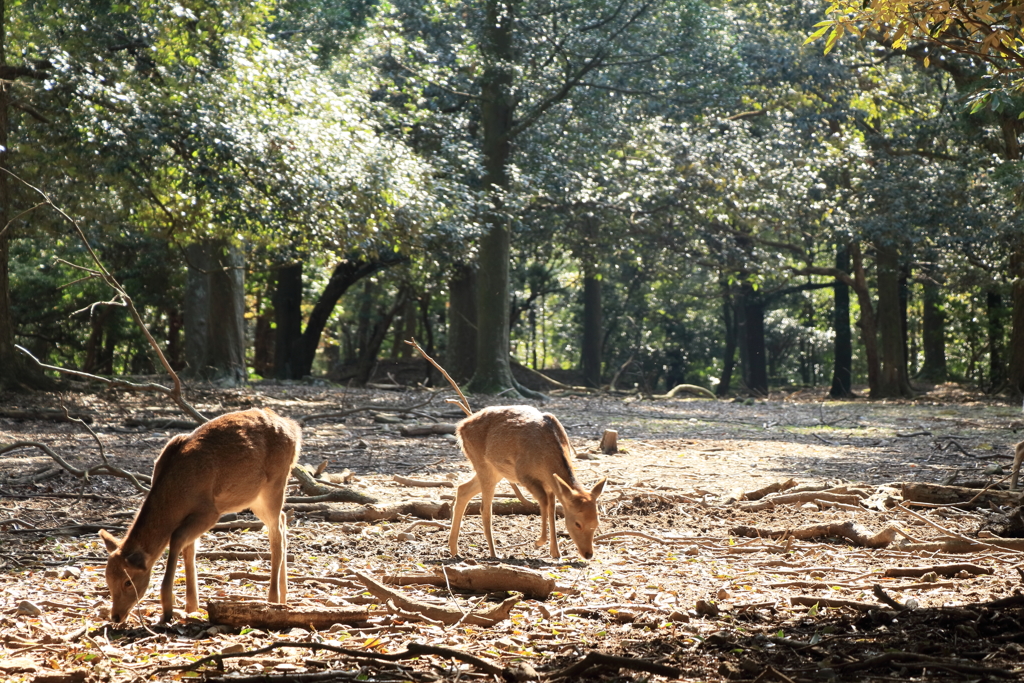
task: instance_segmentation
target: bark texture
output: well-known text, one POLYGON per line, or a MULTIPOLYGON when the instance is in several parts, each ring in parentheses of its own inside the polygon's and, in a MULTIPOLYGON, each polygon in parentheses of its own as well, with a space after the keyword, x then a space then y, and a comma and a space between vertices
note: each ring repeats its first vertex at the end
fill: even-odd
MULTIPOLYGON (((847 398, 853 396, 852 385, 852 336, 850 324, 850 303, 849 286, 837 277, 834 286, 834 300, 833 325, 835 333, 834 350, 834 360, 832 382, 829 394, 831 398, 847 398)), ((839 244, 836 253, 836 268, 847 273, 850 269, 850 257, 848 247, 844 244, 839 244)))

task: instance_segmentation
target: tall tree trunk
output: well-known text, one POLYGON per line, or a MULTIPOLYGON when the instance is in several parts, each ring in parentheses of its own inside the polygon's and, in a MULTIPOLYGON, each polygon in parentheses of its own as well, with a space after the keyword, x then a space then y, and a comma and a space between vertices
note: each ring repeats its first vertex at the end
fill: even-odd
POLYGON ((989 361, 989 387, 991 391, 999 391, 1005 383, 1006 377, 1005 366, 1003 362, 1003 341, 1005 333, 1004 319, 1006 315, 1001 293, 993 288, 989 288, 986 293, 989 361))
POLYGON ((860 309, 860 317, 857 323, 861 330, 862 341, 865 348, 869 388, 872 398, 876 398, 880 390, 880 360, 879 355, 877 322, 866 279, 862 254, 859 242, 853 241, 849 248, 854 275, 854 289, 857 295, 860 309))
POLYGON ((872 398, 893 398, 913 395, 906 373, 906 362, 904 350, 904 341, 900 316, 900 286, 899 249, 893 241, 880 240, 875 243, 877 271, 878 309, 878 328, 880 340, 880 361, 879 388, 878 395, 872 394, 872 398))
POLYGON ((215 252, 216 265, 211 275, 210 317, 211 323, 209 329, 211 336, 209 344, 211 365, 215 368, 215 376, 220 382, 229 386, 237 386, 244 383, 248 376, 245 359, 246 338, 245 331, 245 289, 244 282, 245 272, 244 252, 238 247, 222 243, 215 252))
POLYGON ((584 265, 583 294, 583 336, 581 346, 581 360, 584 381, 587 386, 597 388, 601 387, 602 353, 601 345, 603 339, 602 302, 601 281, 591 269, 584 265))
POLYGON ((210 291, 209 272, 211 268, 208 245, 201 243, 194 243, 187 246, 185 250, 187 264, 185 298, 183 304, 185 343, 186 374, 202 378, 209 363, 209 354, 208 343, 209 339, 210 291))
POLYGON ((188 261, 187 288, 184 309, 186 340, 186 361, 193 376, 214 380, 230 386, 236 386, 244 382, 247 376, 245 364, 245 334, 244 257, 241 250, 222 241, 211 241, 190 245, 186 250, 188 261))
MULTIPOLYGON (((834 286, 834 310, 833 323, 835 335, 834 348, 834 358, 832 382, 829 394, 831 398, 848 398, 853 396, 852 385, 852 336, 850 324, 850 303, 849 286, 837 277, 834 286)), ((850 272, 850 253, 846 244, 838 244, 836 252, 836 269, 845 272, 850 272)))
POLYGON ((449 296, 448 327, 445 368, 456 382, 464 382, 473 375, 476 365, 477 341, 477 276, 475 267, 465 264, 457 264, 449 280, 449 296))
POLYGON ((719 281, 722 294, 722 314, 725 331, 722 375, 715 393, 720 398, 728 395, 731 387, 731 381, 734 370, 737 341, 737 323, 730 286, 724 278, 719 281))
POLYGON ((911 357, 910 328, 909 330, 908 312, 911 295, 909 284, 911 274, 909 261, 902 259, 900 264, 899 275, 899 298, 900 324, 904 362, 903 374, 909 386, 910 369, 916 362, 911 357))
MULTIPOLYGON (((339 299, 353 285, 364 278, 381 270, 408 260, 403 256, 382 254, 380 258, 370 261, 359 259, 344 259, 336 265, 327 284, 314 305, 301 335, 291 347, 291 354, 287 362, 290 369, 292 379, 298 379, 310 375, 322 334, 339 299)), ((384 340, 376 342, 374 358, 384 340)), ((368 341, 373 344, 373 334, 368 341)))
POLYGON ((530 393, 516 383, 510 370, 509 286, 510 234, 502 196, 508 185, 507 168, 511 151, 509 135, 512 130, 515 106, 511 65, 516 62, 512 39, 514 4, 511 0, 486 0, 484 35, 481 48, 486 65, 482 78, 481 91, 482 147, 484 171, 483 184, 492 204, 485 218, 486 230, 481 239, 478 254, 477 354, 475 374, 465 389, 476 393, 497 394, 513 389, 525 393, 530 393))
POLYGON ((372 378, 380 350, 397 313, 405 304, 410 293, 404 287, 399 292, 392 306, 385 310, 381 311, 381 316, 372 327, 366 342, 366 346, 361 350, 360 357, 356 364, 355 378, 358 383, 365 385, 372 378))
POLYGON ((303 264, 298 262, 277 269, 273 299, 275 327, 274 334, 274 376, 278 379, 297 379, 294 366, 295 356, 300 344, 302 332, 302 313, 303 283, 302 278, 303 264))
POLYGON ((932 274, 923 282, 922 305, 922 349, 924 357, 923 364, 918 376, 925 380, 938 383, 946 381, 947 375, 947 368, 945 350, 945 312, 941 287, 932 274))
POLYGON ((1007 380, 1011 391, 1018 395, 1024 392, 1024 239, 1016 243, 1015 249, 1010 258, 1010 276, 1012 280, 1012 303, 1011 334, 1008 363, 1007 380))
POLYGON ((756 396, 767 396, 769 392, 766 359, 764 318, 765 308, 764 302, 750 283, 742 283, 741 288, 741 295, 738 305, 742 310, 742 316, 737 326, 741 355, 741 366, 744 382, 748 391, 756 396))
MULTIPOLYGON (((10 287, 10 250, 14 227, 11 221, 15 214, 8 176, 7 172, 0 172, 0 389, 51 389, 56 385, 16 350, 15 325, 10 287)), ((11 82, 2 82, 0 86, 0 168, 7 170, 11 168, 10 164, 8 119, 11 82)), ((0 66, 6 66, 6 0, 0 0, 0 66)))

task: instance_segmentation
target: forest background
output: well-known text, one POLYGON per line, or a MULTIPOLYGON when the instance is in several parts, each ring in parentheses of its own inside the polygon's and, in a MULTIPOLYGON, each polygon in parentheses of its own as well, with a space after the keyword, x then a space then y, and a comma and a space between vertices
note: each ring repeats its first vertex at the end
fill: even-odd
POLYGON ((886 1, 866 10, 835 4, 806 1, 596 0, 588 3, 328 0, 84 2, 0 0, 0 169, 0 386, 39 387, 48 383, 18 344, 44 362, 97 374, 150 374, 158 369, 143 333, 98 277, 70 221, 82 228, 106 269, 123 285, 176 371, 230 385, 260 377, 366 383, 381 357, 408 357, 403 340, 414 336, 474 391, 530 393, 510 373, 513 362, 596 388, 608 383, 653 392, 685 382, 729 393, 767 394, 770 388, 825 385, 839 398, 866 384, 873 398, 911 395, 911 381, 962 381, 993 393, 1024 391, 1024 229, 1021 218, 1021 101, 1016 89, 1020 16, 1015 4, 964 3, 960 15, 886 14, 886 1))

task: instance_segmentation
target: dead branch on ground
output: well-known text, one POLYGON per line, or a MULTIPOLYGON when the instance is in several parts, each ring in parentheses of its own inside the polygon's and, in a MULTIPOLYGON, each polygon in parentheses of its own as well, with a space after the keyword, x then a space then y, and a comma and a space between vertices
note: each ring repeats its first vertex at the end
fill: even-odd
POLYGON ((919 567, 890 567, 882 574, 887 577, 919 577, 932 573, 943 576, 954 576, 962 572, 976 575, 993 574, 994 570, 990 567, 985 567, 966 563, 944 565, 934 565, 919 567))
POLYGON ((392 480, 402 485, 412 487, 437 488, 454 487, 454 482, 447 480, 420 480, 402 476, 397 474, 392 476, 392 480))
POLYGON ((360 659, 391 662, 431 655, 455 659, 471 664, 490 676, 501 676, 505 669, 477 656, 455 649, 413 642, 406 644, 406 650, 395 653, 383 653, 372 650, 358 650, 321 643, 305 641, 301 642, 278 641, 255 650, 232 653, 219 653, 207 656, 185 665, 154 668, 154 674, 170 671, 193 671, 214 662, 222 669, 224 660, 241 657, 250 657, 267 653, 280 648, 305 648, 317 651, 325 651, 360 659))
POLYGON ((778 539, 785 537, 800 540, 805 540, 826 537, 840 537, 848 539, 860 546, 871 548, 884 548, 893 542, 899 532, 895 527, 889 526, 877 533, 873 534, 855 521, 850 520, 842 523, 831 523, 812 525, 794 529, 771 530, 754 527, 742 526, 733 529, 729 532, 736 536, 778 539))
POLYGON ((465 614, 460 610, 431 604, 416 600, 398 591, 393 590, 365 574, 355 571, 351 572, 364 583, 371 594, 385 602, 390 601, 403 610, 422 614, 431 619, 442 622, 447 625, 453 625, 457 623, 465 623, 481 626, 491 626, 508 618, 512 608, 520 601, 522 596, 518 594, 512 596, 488 612, 479 614, 475 613, 465 614))
POLYGON ((988 508, 991 504, 1015 507, 1022 504, 1022 495, 1020 491, 1008 491, 977 489, 916 482, 904 482, 902 486, 902 495, 905 502, 917 502, 948 505, 963 509, 972 509, 980 507, 988 508))
POLYGON ((860 495, 833 493, 826 491, 817 492, 813 491, 779 495, 764 499, 758 502, 738 506, 738 509, 749 512, 770 509, 782 504, 798 504, 813 503, 818 500, 823 500, 829 502, 843 503, 851 505, 858 505, 861 499, 860 495))
POLYGON ((679 678, 682 673, 679 669, 647 660, 617 656, 591 651, 581 660, 557 672, 551 674, 550 678, 555 679, 567 678, 572 679, 579 677, 587 670, 593 667, 602 666, 618 669, 629 669, 664 676, 671 679, 679 678))
POLYGON ((246 626, 271 630, 284 630, 296 627, 308 629, 312 627, 320 631, 328 629, 332 625, 342 623, 356 623, 386 614, 385 610, 370 610, 363 606, 336 606, 338 607, 289 605, 253 601, 239 602, 231 601, 211 601, 206 604, 211 623, 228 625, 236 628, 246 626))
POLYGON ((302 467, 296 465, 292 471, 292 476, 299 481, 300 489, 307 497, 289 497, 285 500, 289 503, 334 502, 350 502, 364 504, 371 504, 376 503, 377 499, 350 488, 334 484, 329 486, 315 480, 309 472, 302 467))
POLYGON ((39 448, 65 470, 77 477, 87 481, 90 476, 105 474, 111 476, 128 479, 136 489, 144 494, 149 489, 142 485, 151 483, 150 475, 123 470, 107 462, 83 469, 76 468, 65 460, 46 445, 38 442, 26 441, 20 441, 0 447, 0 455, 24 447, 32 447, 39 448))

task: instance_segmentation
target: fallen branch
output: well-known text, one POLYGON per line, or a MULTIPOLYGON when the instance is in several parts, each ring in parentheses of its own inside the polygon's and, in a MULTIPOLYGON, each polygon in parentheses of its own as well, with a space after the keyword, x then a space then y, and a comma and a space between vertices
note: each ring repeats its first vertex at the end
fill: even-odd
POLYGON ((903 611, 907 609, 907 606, 899 602, 887 594, 880 584, 874 584, 872 590, 873 593, 879 601, 887 605, 897 611, 903 611))
POLYGON ((917 668, 940 669, 981 676, 992 675, 1008 678, 1018 677, 1016 673, 1002 669, 983 666, 970 661, 942 658, 922 654, 902 652, 889 652, 862 661, 843 664, 834 667, 840 671, 849 672, 885 666, 896 668, 912 667, 917 668))
POLYGON ((889 526, 877 533, 872 535, 870 531, 852 520, 841 523, 831 523, 814 525, 793 529, 775 530, 744 526, 734 528, 729 532, 735 536, 779 539, 785 537, 801 540, 805 540, 824 537, 839 537, 846 538, 858 545, 870 548, 885 548, 894 541, 898 532, 895 527, 889 526))
POLYGON ((66 420, 69 416, 90 423, 93 421, 93 416, 83 413, 74 413, 66 414, 63 410, 41 409, 28 410, 8 408, 0 409, 0 417, 11 419, 28 420, 51 421, 61 422, 66 420))
POLYGON ((915 482, 904 482, 902 486, 902 497, 905 502, 917 502, 948 505, 963 509, 972 509, 980 507, 988 508, 992 505, 1015 507, 1022 504, 1022 495, 1020 491, 1008 491, 976 489, 954 486, 948 486, 915 482))
POLYGON ((752 501, 756 501, 761 499, 768 495, 781 492, 797 486, 797 481, 792 478, 782 481, 778 481, 750 492, 746 492, 741 500, 752 501))
POLYGON ((434 519, 448 519, 451 515, 451 504, 447 502, 439 502, 428 500, 414 500, 403 503, 392 505, 367 505, 359 509, 351 510, 328 509, 321 513, 325 521, 340 523, 387 521, 397 521, 410 516, 429 520, 434 519))
MULTIPOLYGON (((205 552, 197 552, 196 556, 203 559, 216 560, 257 561, 262 560, 270 561, 270 553, 250 552, 214 551, 207 551, 205 552)), ((286 560, 290 563, 294 561, 294 555, 290 553, 286 553, 286 560)))
POLYGON ((833 608, 842 608, 844 607, 861 611, 877 610, 881 607, 875 603, 867 603, 856 601, 822 597, 808 596, 792 596, 789 598, 791 605, 796 606, 800 605, 810 607, 815 606, 833 608))
POLYGON ((446 575, 451 586, 458 589, 486 593, 502 591, 521 593, 530 599, 543 600, 548 598, 555 586, 555 580, 537 571, 505 564, 468 565, 464 564, 445 566, 436 570, 446 575))
POLYGON ((78 478, 87 480, 91 476, 105 474, 111 476, 128 479, 138 491, 145 493, 148 489, 141 484, 150 484, 151 480, 149 475, 127 471, 112 465, 108 462, 84 469, 75 468, 45 444, 29 441, 20 441, 0 447, 0 455, 24 447, 32 447, 39 448, 65 470, 78 478))
POLYGON ((851 505, 858 505, 861 500, 860 496, 853 494, 842 494, 826 492, 806 491, 798 493, 780 495, 765 499, 759 502, 738 506, 739 510, 751 512, 772 509, 778 505, 789 504, 798 504, 813 503, 818 500, 823 500, 828 502, 845 503, 851 505))
POLYGON ((452 481, 444 480, 420 480, 402 476, 396 474, 391 478, 396 482, 406 486, 415 487, 437 488, 450 487, 456 486, 452 481))
POLYGON ((522 596, 516 595, 507 599, 489 612, 481 614, 471 613, 467 615, 460 610, 431 604, 416 600, 400 592, 391 589, 365 574, 353 570, 353 573, 366 586, 370 593, 384 602, 391 601, 402 610, 416 612, 436 621, 440 621, 447 625, 453 625, 460 622, 480 626, 491 626, 508 618, 512 609, 520 600, 522 596))
POLYGON ((398 432, 403 436, 417 436, 438 435, 455 434, 456 425, 449 423, 438 423, 427 425, 415 425, 401 426, 398 432))
POLYGON ((377 499, 359 492, 353 489, 335 484, 328 486, 316 481, 309 472, 300 466, 295 466, 292 470, 292 474, 299 482, 300 489, 307 497, 288 497, 285 501, 289 503, 330 502, 348 502, 364 504, 371 504, 376 503, 377 499))
POLYGON ((665 394, 651 396, 654 399, 671 399, 680 393, 688 393, 703 398, 715 400, 717 396, 709 390, 701 386, 689 384, 678 384, 665 394))
POLYGON ((960 564, 938 565, 919 567, 892 567, 885 570, 882 576, 889 577, 919 577, 932 573, 943 576, 954 576, 962 572, 976 575, 989 574, 994 574, 994 570, 989 567, 983 567, 975 564, 961 563, 960 564))
POLYGON ((345 606, 333 607, 288 605, 262 602, 211 601, 206 604, 210 623, 229 625, 236 628, 246 626, 270 630, 283 630, 295 627, 322 631, 337 623, 353 623, 365 621, 372 617, 386 614, 385 610, 369 610, 362 606, 345 606))
MULTIPOLYGON (((408 643, 405 651, 394 653, 383 653, 375 651, 356 650, 322 643, 310 642, 278 641, 255 650, 232 653, 219 653, 207 656, 188 664, 155 668, 153 674, 169 671, 193 671, 214 662, 222 669, 224 660, 241 657, 252 657, 281 648, 304 648, 316 651, 327 651, 355 658, 391 662, 431 655, 462 661, 473 665, 488 675, 500 677, 505 669, 477 656, 455 649, 418 643, 408 643)), ((338 672, 330 672, 336 676, 338 672)))
POLYGON ((591 651, 582 660, 550 675, 552 679, 568 678, 572 679, 581 676, 584 671, 596 666, 605 666, 617 669, 625 669, 641 671, 670 678, 678 678, 682 675, 679 669, 660 664, 647 660, 616 656, 591 651))

